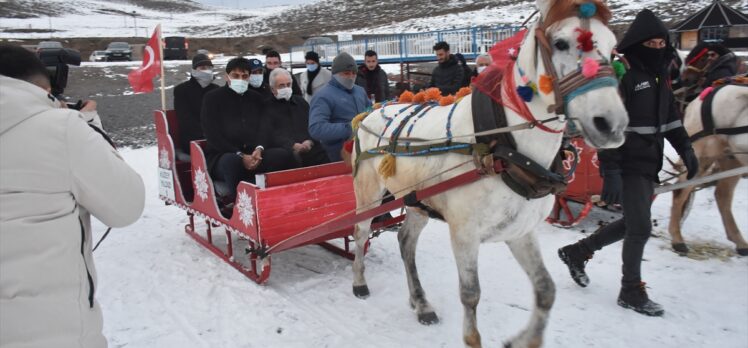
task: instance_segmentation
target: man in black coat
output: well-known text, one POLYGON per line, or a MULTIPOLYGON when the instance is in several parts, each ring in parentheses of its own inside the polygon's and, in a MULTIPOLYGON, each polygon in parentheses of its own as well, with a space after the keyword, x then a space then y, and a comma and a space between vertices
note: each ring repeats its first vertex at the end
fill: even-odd
MULTIPOLYGON (((272 71, 276 68, 282 67, 282 63, 280 55, 277 51, 271 50, 266 53, 265 60, 264 85, 265 83, 266 89, 269 85, 269 76, 272 71)), ((303 96, 303 95, 298 83, 295 78, 292 78, 292 89, 293 95, 303 96)))
POLYGON ((438 43, 433 46, 438 62, 438 66, 434 68, 429 86, 438 88, 442 93, 442 95, 456 94, 457 91, 461 88, 464 81, 464 72, 463 68, 458 62, 454 55, 450 54, 450 45, 443 41, 438 43))
POLYGON ((174 106, 178 122, 179 135, 176 154, 178 160, 189 161, 189 156, 190 152, 189 145, 190 141, 204 138, 200 120, 200 116, 204 94, 219 87, 212 83, 213 79, 213 64, 206 54, 196 54, 192 61, 191 79, 178 85, 174 89, 174 106))
POLYGON ((205 152, 209 172, 214 180, 224 181, 229 190, 228 200, 232 200, 236 193, 236 187, 240 181, 254 182, 255 174, 292 168, 295 163, 291 152, 283 148, 279 140, 273 135, 272 121, 265 117, 263 107, 264 96, 248 89, 251 68, 249 60, 239 57, 229 61, 226 67, 227 85, 205 95, 201 116, 201 121, 207 144, 205 152))
POLYGON ((386 72, 382 69, 378 63, 378 57, 376 52, 372 50, 365 51, 365 63, 359 67, 356 79, 356 84, 362 87, 366 90, 367 96, 374 102, 381 102, 390 98, 389 83, 386 72))
POLYGON ((581 286, 585 286, 590 282, 585 272, 585 265, 595 251, 623 239, 621 289, 618 299, 618 305, 651 316, 660 316, 664 314, 662 306, 650 300, 641 279, 641 264, 644 248, 651 232, 651 206, 654 189, 663 160, 664 139, 666 138, 677 151, 687 167, 689 180, 698 172, 698 163, 674 102, 667 66, 673 51, 668 41, 668 31, 663 23, 649 10, 643 10, 637 16, 618 46, 618 51, 623 53, 630 64, 630 69, 623 77, 620 84, 620 91, 629 116, 629 123, 624 144, 619 148, 599 151, 600 170, 603 177, 603 187, 601 199, 608 204, 622 203, 624 217, 603 227, 590 236, 558 250, 559 257, 569 268, 572 278, 581 286))
POLYGON ((265 112, 268 118, 274 121, 274 133, 282 147, 292 152, 298 166, 310 166, 329 163, 327 155, 321 144, 310 136, 308 131, 309 115, 309 104, 300 96, 292 94, 292 78, 290 73, 282 68, 275 68, 269 76, 270 89, 273 97, 266 102, 265 112))

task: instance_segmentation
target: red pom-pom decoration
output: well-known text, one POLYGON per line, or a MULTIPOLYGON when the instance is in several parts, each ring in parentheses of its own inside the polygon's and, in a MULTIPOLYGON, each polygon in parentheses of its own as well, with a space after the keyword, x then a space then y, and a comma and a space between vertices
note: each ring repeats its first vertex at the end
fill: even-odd
POLYGON ((591 52, 594 48, 594 43, 592 39, 593 33, 590 31, 577 28, 576 31, 579 32, 579 36, 577 37, 578 47, 580 49, 584 52, 591 52))

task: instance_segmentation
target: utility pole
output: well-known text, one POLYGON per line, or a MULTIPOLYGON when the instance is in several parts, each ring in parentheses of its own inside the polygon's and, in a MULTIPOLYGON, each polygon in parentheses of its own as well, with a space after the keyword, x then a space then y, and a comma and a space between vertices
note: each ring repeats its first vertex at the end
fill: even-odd
POLYGON ((135 37, 137 37, 138 36, 137 31, 136 13, 136 11, 132 11, 133 19, 134 19, 134 23, 135 37))

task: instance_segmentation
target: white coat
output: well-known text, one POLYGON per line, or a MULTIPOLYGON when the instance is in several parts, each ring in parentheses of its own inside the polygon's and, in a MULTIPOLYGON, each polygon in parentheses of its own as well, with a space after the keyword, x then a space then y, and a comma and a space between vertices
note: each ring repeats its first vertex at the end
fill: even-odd
POLYGON ((302 95, 307 102, 307 103, 311 103, 312 96, 320 90, 327 85, 327 84, 332 78, 332 73, 328 70, 319 65, 318 69, 321 69, 312 82, 312 95, 307 94, 307 88, 309 81, 308 70, 305 69, 302 73, 299 74, 299 83, 302 93, 302 95))
POLYGON ((55 101, 41 88, 21 80, 0 76, 0 346, 4 348, 29 347, 107 347, 107 342, 102 333, 103 320, 100 308, 96 300, 96 274, 92 257, 90 213, 109 227, 122 227, 137 221, 144 208, 144 185, 141 178, 100 135, 88 126, 84 115, 78 111, 58 108, 55 101))

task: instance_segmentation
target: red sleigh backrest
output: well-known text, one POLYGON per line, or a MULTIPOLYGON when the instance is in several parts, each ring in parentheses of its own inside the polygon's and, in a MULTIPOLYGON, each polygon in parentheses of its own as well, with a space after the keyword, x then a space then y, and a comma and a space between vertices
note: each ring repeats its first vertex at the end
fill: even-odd
MULTIPOLYGON (((175 152, 175 136, 177 132, 177 128, 176 115, 174 110, 156 110, 154 113, 154 122, 156 130, 157 143, 158 147, 158 164, 159 168, 171 171, 172 178, 173 196, 171 194, 165 195, 160 192, 160 197, 168 203, 182 205, 184 206, 189 205, 189 197, 186 198, 183 189, 187 181, 186 177, 190 175, 184 171, 189 171, 189 166, 176 161, 175 152)), ((186 187, 188 195, 191 191, 191 187, 186 187)), ((167 190, 163 192, 171 192, 171 190, 167 190)))

